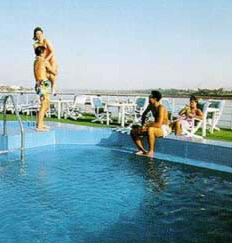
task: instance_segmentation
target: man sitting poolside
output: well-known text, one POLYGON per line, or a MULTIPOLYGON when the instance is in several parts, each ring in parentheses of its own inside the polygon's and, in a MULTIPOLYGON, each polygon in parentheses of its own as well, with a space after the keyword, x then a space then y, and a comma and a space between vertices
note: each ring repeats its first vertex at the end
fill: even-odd
POLYGON ((134 142, 139 150, 136 154, 139 155, 143 155, 149 157, 154 157, 154 148, 156 140, 156 138, 160 137, 164 137, 168 135, 169 134, 171 130, 169 126, 168 114, 167 110, 160 102, 160 101, 162 97, 161 93, 158 91, 151 91, 151 95, 149 97, 149 104, 148 106, 142 115, 142 122, 141 127, 135 126, 133 127, 131 132, 131 136, 134 142), (146 151, 146 150, 143 145, 143 138, 144 136, 148 136, 149 151, 146 151), (147 115, 150 111, 151 112, 153 117, 154 117, 154 122, 149 122, 145 123, 147 115))

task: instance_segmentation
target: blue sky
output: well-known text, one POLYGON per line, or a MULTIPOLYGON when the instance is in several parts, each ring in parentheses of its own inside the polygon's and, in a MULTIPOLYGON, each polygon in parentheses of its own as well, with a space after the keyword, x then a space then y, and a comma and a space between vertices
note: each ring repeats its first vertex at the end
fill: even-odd
POLYGON ((59 89, 131 89, 154 88, 196 88, 201 87, 216 88, 221 87, 232 88, 232 70, 232 33, 231 29, 232 21, 232 0, 226 0, 116 0, 66 0, 52 1, 10 0, 0 2, 0 31, 1 35, 0 42, 1 47, 0 70, 0 84, 21 85, 28 87, 34 87, 34 80, 32 67, 34 58, 32 35, 34 27, 41 26, 44 30, 45 35, 54 45, 59 65, 59 77, 57 81, 59 89))

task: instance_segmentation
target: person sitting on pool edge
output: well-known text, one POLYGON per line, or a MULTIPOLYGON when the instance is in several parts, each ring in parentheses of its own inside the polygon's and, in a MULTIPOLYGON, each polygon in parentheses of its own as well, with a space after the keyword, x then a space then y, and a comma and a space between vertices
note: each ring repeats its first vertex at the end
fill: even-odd
POLYGON ((161 93, 159 91, 153 90, 155 91, 151 91, 151 95, 149 97, 149 104, 144 112, 143 111, 142 118, 142 127, 134 126, 132 128, 131 132, 131 136, 135 144, 139 150, 136 154, 139 155, 143 155, 149 157, 154 157, 154 148, 156 140, 156 138, 160 137, 164 137, 168 135, 171 131, 171 128, 169 127, 168 112, 166 108, 160 103, 160 101, 162 97, 161 93), (149 151, 146 151, 146 150, 143 145, 143 138, 144 136, 148 136, 149 151), (145 123, 147 115, 150 111, 151 112, 154 118, 154 122, 151 122, 145 123))
POLYGON ((36 130, 42 132, 46 132, 47 128, 44 124, 44 117, 49 108, 50 104, 50 99, 49 94, 51 91, 51 82, 48 78, 48 72, 51 73, 56 74, 56 72, 54 68, 45 60, 45 47, 41 46, 37 46, 35 50, 36 58, 34 62, 34 74, 36 82, 35 89, 37 94, 39 95, 41 104, 40 109, 38 113, 37 127, 36 130))

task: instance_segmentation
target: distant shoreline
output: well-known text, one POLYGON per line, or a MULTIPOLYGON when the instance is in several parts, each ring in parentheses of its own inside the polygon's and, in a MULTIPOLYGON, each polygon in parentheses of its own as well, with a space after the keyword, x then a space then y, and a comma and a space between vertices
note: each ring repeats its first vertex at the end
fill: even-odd
MULTIPOLYGON (((57 95, 91 95, 110 96, 148 96, 149 94, 149 92, 145 93, 136 92, 132 93, 133 92, 127 93, 127 91, 85 91, 77 90, 75 91, 62 91, 57 93, 57 95)), ((195 95, 199 98, 206 99, 217 99, 232 100, 232 95, 218 96, 195 95)), ((19 90, 21 91, 15 90, 17 91, 0 91, 0 94, 22 94, 20 95, 27 94, 35 94, 35 92, 26 90, 24 91, 19 90)), ((174 98, 189 98, 191 94, 187 95, 164 95, 166 94, 162 95, 165 97, 174 98)))

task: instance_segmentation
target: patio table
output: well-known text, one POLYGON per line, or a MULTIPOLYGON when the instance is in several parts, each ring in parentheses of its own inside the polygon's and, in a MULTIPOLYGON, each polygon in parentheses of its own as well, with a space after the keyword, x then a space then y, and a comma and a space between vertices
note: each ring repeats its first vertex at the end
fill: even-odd
POLYGON ((106 104, 107 120, 107 125, 109 125, 110 119, 109 109, 110 107, 114 107, 118 108, 118 123, 121 123, 121 127, 124 127, 125 125, 125 114, 126 108, 135 108, 136 106, 136 104, 134 103, 125 103, 115 102, 113 103, 108 103, 106 104))
POLYGON ((67 105, 65 106, 72 104, 73 102, 73 100, 67 100, 59 99, 57 100, 51 100, 50 103, 51 104, 57 105, 57 118, 60 119, 63 114, 64 106, 67 105))

